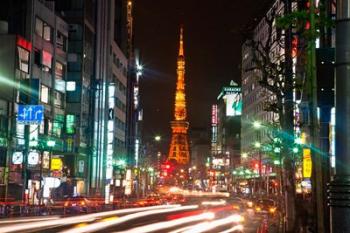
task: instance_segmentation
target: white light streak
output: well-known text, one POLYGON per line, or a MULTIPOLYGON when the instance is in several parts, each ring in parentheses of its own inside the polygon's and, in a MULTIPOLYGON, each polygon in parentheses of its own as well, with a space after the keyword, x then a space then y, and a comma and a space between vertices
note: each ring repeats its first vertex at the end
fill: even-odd
POLYGON ((160 222, 143 226, 134 228, 126 231, 120 232, 118 233, 141 233, 139 232, 146 233, 156 231, 158 231, 173 227, 184 224, 197 221, 206 220, 210 220, 214 218, 215 217, 214 213, 208 212, 206 213, 200 214, 198 215, 181 218, 175 220, 167 221, 160 222))
POLYGON ((222 226, 233 223, 238 223, 242 221, 243 221, 243 219, 241 215, 235 214, 225 218, 213 221, 200 223, 196 225, 195 225, 190 229, 186 231, 183 232, 186 233, 196 233, 207 232, 220 226, 222 226))
POLYGON ((243 225, 237 225, 227 230, 226 230, 219 233, 229 233, 239 231, 243 231, 244 228, 243 225))
POLYGON ((198 205, 193 205, 189 206, 183 206, 172 208, 156 210, 152 210, 141 212, 135 213, 120 217, 121 218, 112 219, 108 221, 93 223, 89 225, 78 228, 74 228, 64 231, 60 232, 63 233, 83 233, 96 231, 100 231, 106 228, 118 225, 122 223, 142 217, 158 214, 164 213, 173 212, 184 210, 194 209, 198 208, 198 205))
POLYGON ((7 225, 3 227, 0 227, 0 233, 15 232, 21 232, 27 230, 40 229, 49 227, 60 226, 75 224, 83 222, 90 222, 102 217, 120 214, 124 214, 133 213, 143 211, 161 209, 177 208, 181 205, 163 205, 161 206, 146 207, 138 208, 134 208, 119 210, 102 212, 102 213, 87 214, 87 215, 62 218, 54 220, 50 220, 40 221, 28 223, 15 224, 7 225))

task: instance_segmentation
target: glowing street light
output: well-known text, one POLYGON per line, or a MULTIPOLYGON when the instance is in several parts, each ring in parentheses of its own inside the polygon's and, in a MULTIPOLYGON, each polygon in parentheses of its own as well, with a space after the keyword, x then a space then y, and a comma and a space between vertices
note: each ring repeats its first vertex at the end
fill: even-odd
POLYGON ((154 140, 158 142, 161 140, 161 136, 158 135, 154 137, 154 140))
POLYGON ((261 122, 257 121, 254 121, 253 123, 253 127, 256 129, 260 129, 262 126, 261 122))
POLYGON ((54 147, 55 145, 55 141, 54 140, 51 140, 47 141, 47 146, 50 147, 54 147))
POLYGON ((260 148, 261 147, 261 143, 259 142, 255 142, 254 145, 255 148, 260 148))
POLYGON ((241 157, 245 159, 246 158, 248 157, 248 153, 245 152, 241 154, 241 157))

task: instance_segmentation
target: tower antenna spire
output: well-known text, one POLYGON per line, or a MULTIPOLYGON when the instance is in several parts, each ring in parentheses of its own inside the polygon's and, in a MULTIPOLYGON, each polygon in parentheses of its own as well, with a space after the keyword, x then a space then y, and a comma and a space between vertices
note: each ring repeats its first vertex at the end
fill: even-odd
POLYGON ((183 27, 181 24, 180 28, 179 45, 179 52, 177 62, 177 81, 176 85, 175 100, 174 119, 175 120, 171 121, 172 135, 168 158, 170 160, 175 160, 179 164, 188 164, 190 155, 189 154, 189 150, 188 137, 187 132, 189 127, 189 123, 187 120, 186 97, 185 90, 185 66, 183 32, 183 27))
POLYGON ((180 28, 180 32, 179 47, 179 54, 177 55, 181 56, 184 56, 183 39, 183 25, 181 25, 180 28))

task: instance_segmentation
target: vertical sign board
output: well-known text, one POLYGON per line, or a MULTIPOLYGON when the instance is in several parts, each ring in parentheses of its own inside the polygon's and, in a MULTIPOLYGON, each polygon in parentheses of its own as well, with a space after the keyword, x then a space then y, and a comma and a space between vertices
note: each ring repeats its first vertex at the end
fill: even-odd
POLYGON ((312 167, 311 150, 308 148, 304 148, 303 151, 303 178, 311 178, 312 171, 312 167))
POLYGON ((41 124, 44 118, 44 106, 42 105, 18 105, 18 109, 17 122, 23 124, 29 125, 34 124, 41 124))
POLYGON ((242 99, 241 88, 239 87, 224 87, 224 89, 223 91, 225 96, 224 96, 226 103, 226 116, 240 116, 242 113, 242 99))

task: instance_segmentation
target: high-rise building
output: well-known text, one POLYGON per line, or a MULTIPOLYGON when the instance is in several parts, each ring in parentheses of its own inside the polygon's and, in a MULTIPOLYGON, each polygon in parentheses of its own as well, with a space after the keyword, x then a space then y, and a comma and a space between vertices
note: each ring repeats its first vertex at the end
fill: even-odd
POLYGON ((242 99, 241 88, 234 81, 230 81, 230 86, 224 86, 217 98, 218 103, 212 106, 212 135, 211 154, 209 162, 209 184, 212 189, 217 190, 223 190, 227 191, 231 189, 232 179, 232 170, 240 164, 241 123, 242 105, 242 99))
POLYGON ((189 123, 187 120, 187 114, 185 92, 185 60, 183 42, 183 28, 181 27, 180 31, 180 35, 179 50, 177 64, 177 82, 176 87, 175 100, 174 119, 171 123, 172 135, 171 140, 168 157, 168 161, 175 161, 179 164, 185 165, 189 163, 190 156, 187 131, 189 127, 189 123))
POLYGON ((2 147, 0 154, 2 171, 0 175, 2 184, 1 196, 17 200, 25 197, 26 202, 32 204, 39 204, 46 198, 73 194, 74 190, 72 183, 79 176, 79 172, 71 163, 72 157, 68 154, 69 146, 66 133, 68 116, 66 110, 66 96, 72 90, 67 88, 68 32, 68 24, 55 14, 54 2, 34 0, 26 1, 11 1, 2 7, 8 10, 1 12, 1 36, 0 34, 2 56, 0 60, 1 92, 0 100, 1 106, 1 135, 5 136, 6 150, 2 147), (60 181, 60 185, 54 191, 47 181, 49 177, 60 181))
POLYGON ((110 201, 111 190, 119 190, 110 188, 110 183, 114 184, 119 182, 111 182, 115 179, 122 179, 121 174, 115 175, 116 165, 125 160, 126 152, 126 119, 127 101, 128 49, 127 26, 127 0, 105 1, 74 1, 56 1, 56 9, 66 20, 70 24, 69 39, 69 57, 68 76, 70 81, 75 83, 78 91, 67 97, 67 111, 72 115, 76 128, 72 133, 74 154, 78 164, 86 164, 85 176, 87 180, 84 191, 91 195, 98 194, 105 194, 106 202, 110 201))

